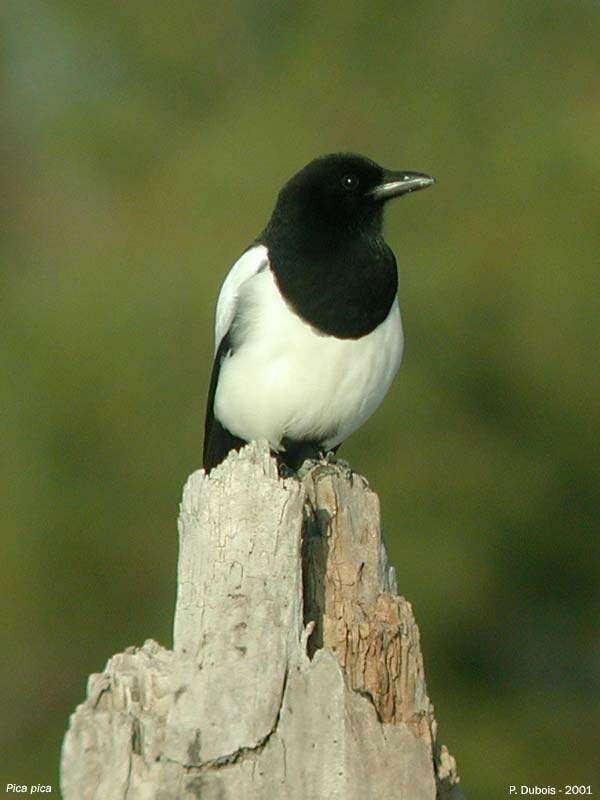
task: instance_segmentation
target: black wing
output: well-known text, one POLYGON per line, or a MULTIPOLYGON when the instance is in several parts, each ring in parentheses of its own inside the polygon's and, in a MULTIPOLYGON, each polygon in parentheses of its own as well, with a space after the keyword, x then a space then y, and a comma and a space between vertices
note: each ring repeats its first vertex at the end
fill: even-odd
POLYGON ((228 453, 232 450, 239 450, 246 442, 232 434, 224 428, 214 414, 214 401, 222 362, 231 349, 230 336, 228 332, 221 341, 215 356, 209 389, 206 412, 203 457, 203 466, 207 473, 224 460, 228 453))

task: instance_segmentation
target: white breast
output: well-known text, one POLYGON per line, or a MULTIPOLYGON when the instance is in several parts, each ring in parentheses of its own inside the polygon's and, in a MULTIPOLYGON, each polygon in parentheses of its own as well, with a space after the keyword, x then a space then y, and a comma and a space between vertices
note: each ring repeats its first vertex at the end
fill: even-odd
POLYGON ((222 364, 215 399, 214 414, 230 432, 246 440, 266 438, 274 450, 280 450, 283 438, 316 441, 327 450, 339 444, 368 418, 382 401, 401 362, 403 338, 399 306, 396 299, 387 317, 374 331, 357 340, 343 340, 321 335, 297 316, 282 298, 270 269, 266 268, 253 276, 237 289, 239 332, 236 336, 239 346, 222 364))

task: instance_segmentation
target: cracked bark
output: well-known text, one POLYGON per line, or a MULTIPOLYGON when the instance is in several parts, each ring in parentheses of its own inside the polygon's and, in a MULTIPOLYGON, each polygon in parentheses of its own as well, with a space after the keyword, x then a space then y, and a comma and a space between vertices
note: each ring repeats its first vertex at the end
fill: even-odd
POLYGON ((301 479, 281 479, 266 446, 255 443, 232 455, 207 478, 201 470, 191 475, 184 490, 179 521, 180 551, 173 651, 150 641, 111 658, 102 674, 89 676, 87 697, 71 717, 62 752, 61 785, 65 800, 167 800, 174 798, 213 800, 272 800, 348 800, 388 798, 423 800, 462 799, 454 760, 438 742, 433 711, 426 689, 418 631, 409 603, 399 596, 381 536, 378 501, 364 479, 337 466, 318 464, 301 479))

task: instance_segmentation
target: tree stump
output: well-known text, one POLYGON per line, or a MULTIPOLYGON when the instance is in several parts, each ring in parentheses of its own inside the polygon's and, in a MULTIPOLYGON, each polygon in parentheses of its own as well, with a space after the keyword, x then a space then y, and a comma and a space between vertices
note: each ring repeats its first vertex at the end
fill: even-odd
POLYGON ((388 563, 381 532, 378 500, 363 478, 338 465, 318 462, 302 476, 282 479, 265 443, 254 443, 231 455, 207 477, 202 470, 192 474, 185 485, 179 521, 180 548, 173 651, 150 641, 110 658, 103 673, 90 676, 86 699, 72 715, 62 749, 61 786, 65 800, 278 800, 390 800, 459 800, 463 797, 452 756, 437 741, 433 708, 427 695, 418 630, 409 603, 397 594, 394 572, 388 563))

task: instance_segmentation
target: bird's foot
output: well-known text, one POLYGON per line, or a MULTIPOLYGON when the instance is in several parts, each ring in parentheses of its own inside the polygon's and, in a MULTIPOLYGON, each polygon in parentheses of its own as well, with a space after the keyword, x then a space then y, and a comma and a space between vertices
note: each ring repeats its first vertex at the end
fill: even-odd
POLYGON ((352 469, 349 463, 346 461, 337 457, 334 451, 328 451, 323 457, 322 461, 328 464, 337 466, 342 470, 347 477, 351 477, 353 473, 352 469))
POLYGON ((278 467, 279 477, 283 479, 295 478, 299 478, 298 472, 291 467, 283 461, 278 459, 278 467))
POLYGON ((279 477, 283 479, 293 478, 302 481, 309 473, 316 466, 323 463, 322 461, 314 458, 306 458, 296 469, 280 459, 278 462, 279 477))
POLYGON ((325 452, 321 450, 307 448, 295 458, 290 459, 290 453, 285 454, 288 460, 284 460, 281 454, 277 454, 279 474, 281 478, 295 478, 301 481, 316 467, 335 467, 343 473, 347 478, 351 478, 353 474, 352 468, 345 460, 337 458, 334 451, 325 452))

